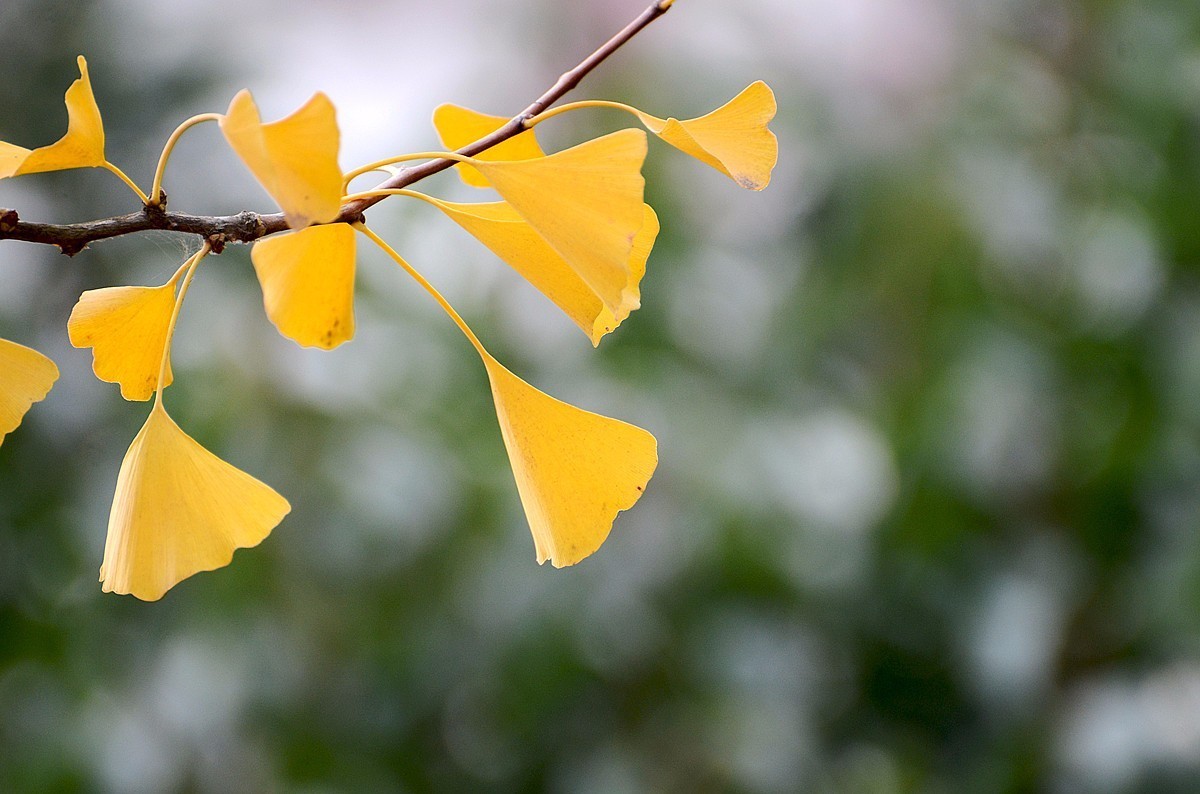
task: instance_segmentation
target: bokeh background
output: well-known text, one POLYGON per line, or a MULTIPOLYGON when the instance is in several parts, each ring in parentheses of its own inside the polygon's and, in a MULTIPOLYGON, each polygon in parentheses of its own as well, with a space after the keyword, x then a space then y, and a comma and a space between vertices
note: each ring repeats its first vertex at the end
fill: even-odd
MULTIPOLYGON (((653 140, 646 195, 664 220, 638 312, 595 352, 575 327, 489 253, 428 208, 394 199, 370 211, 370 220, 455 303, 494 353, 527 380, 562 399, 648 427, 660 440, 661 465, 642 502, 620 518, 603 550, 574 569, 538 568, 477 357, 439 310, 399 271, 369 249, 359 255, 358 338, 332 353, 299 349, 274 334, 243 247, 206 263, 181 317, 170 410, 189 434, 290 497, 294 511, 258 549, 238 552, 231 567, 187 580, 155 605, 101 593, 96 580, 113 486, 123 454, 147 412, 90 375, 90 353, 68 346, 64 321, 82 289, 164 281, 193 244, 164 233, 98 244, 72 261, 34 245, 0 243, 0 334, 52 355, 62 380, 0 449, 0 791, 428 791, 1197 792, 1200 778, 1200 4, 1170 0, 747 0, 683 0, 572 94, 625 101, 661 115, 698 116, 762 78, 778 93, 781 160, 769 190, 755 195, 653 140)), ((76 53, 88 55, 114 162, 146 184, 165 135, 190 114, 223 110, 237 89, 251 87, 271 119, 323 89, 340 109, 343 167, 435 144, 428 116, 444 100, 510 115, 643 8, 645 0, 347 3, 312 0, 2 0, 0 21, 0 138, 33 147, 59 137, 76 53)), ((209 125, 190 132, 176 152, 166 183, 175 209, 221 213, 272 206, 209 125)), ((0 202, 31 220, 77 220, 134 209, 126 190, 103 171, 78 171, 0 182, 0 202)), ((628 123, 600 110, 567 116, 539 131, 563 147, 628 123)), ((450 198, 471 195, 448 174, 426 184, 450 198)))

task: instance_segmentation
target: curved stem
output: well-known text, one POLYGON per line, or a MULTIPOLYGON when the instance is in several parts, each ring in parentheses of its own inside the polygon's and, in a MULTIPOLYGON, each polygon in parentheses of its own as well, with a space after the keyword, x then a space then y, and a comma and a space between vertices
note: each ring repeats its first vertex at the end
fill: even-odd
POLYGON ((595 108, 606 108, 622 110, 641 118, 641 111, 631 106, 621 103, 602 100, 589 100, 569 103, 558 107, 547 110, 527 120, 524 126, 531 128, 544 121, 560 114, 580 109, 595 108))
POLYGON ((150 194, 151 199, 145 203, 149 206, 157 207, 161 204, 162 182, 166 166, 173 149, 183 133, 194 126, 207 121, 217 121, 221 118, 220 114, 212 113, 207 113, 191 117, 179 125, 167 140, 165 144, 157 165, 150 194))
POLYGON ((344 192, 348 188, 349 182, 353 179, 371 172, 384 172, 391 176, 395 176, 399 169, 392 166, 387 162, 385 162, 374 169, 367 166, 360 168, 346 174, 343 179, 343 183, 342 188, 344 192))
POLYGON ((343 191, 353 179, 370 172, 383 169, 388 166, 396 163, 417 160, 434 160, 445 159, 456 160, 460 162, 470 162, 475 159, 455 152, 416 152, 397 156, 376 161, 360 167, 346 173, 343 178, 343 191))
POLYGON ((477 351, 485 360, 490 357, 477 337, 457 312, 433 285, 428 281, 387 243, 364 224, 359 221, 352 226, 373 241, 378 246, 415 280, 423 288, 433 297, 459 328, 477 351))
POLYGON ((126 184, 139 198, 143 205, 147 205, 149 200, 145 193, 118 167, 110 162, 106 161, 102 167, 114 174, 126 184))
POLYGON ((171 277, 166 284, 174 286, 178 284, 180 278, 182 277, 192 264, 192 257, 188 257, 184 262, 171 277))
MULTIPOLYGON (((157 379, 154 410, 163 410, 163 386, 175 330, 182 304, 200 261, 211 251, 211 245, 206 241, 198 252, 188 259, 181 268, 181 272, 186 267, 186 274, 177 294, 171 317, 169 322, 157 379)), ((172 280, 176 280, 179 276, 178 270, 172 280)))
POLYGON ((436 200, 431 197, 417 191, 400 188, 396 189, 375 189, 347 195, 342 198, 346 201, 354 201, 360 199, 391 196, 405 196, 420 199, 432 204, 437 204, 436 200))

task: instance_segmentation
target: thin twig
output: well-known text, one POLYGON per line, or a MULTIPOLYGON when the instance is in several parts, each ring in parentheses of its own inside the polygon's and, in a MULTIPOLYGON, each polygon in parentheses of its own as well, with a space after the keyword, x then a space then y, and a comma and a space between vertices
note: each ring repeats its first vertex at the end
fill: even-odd
MULTIPOLYGON (((526 121, 542 112, 575 87, 589 73, 635 35, 668 10, 673 0, 665 0, 653 4, 622 30, 575 67, 562 75, 551 88, 505 125, 494 132, 458 150, 459 155, 473 156, 524 131, 526 121)), ((438 159, 405 169, 374 188, 380 190, 403 188, 453 166, 456 161, 448 159, 438 159)), ((351 220, 366 209, 382 200, 384 195, 351 202, 343 208, 341 220, 351 220)))
MULTIPOLYGON (((0 240, 10 239, 58 246, 63 253, 71 257, 95 241, 151 230, 164 230, 198 235, 209 242, 215 254, 227 243, 250 243, 264 236, 286 230, 288 226, 282 213, 268 214, 245 212, 229 216, 197 216, 147 206, 140 212, 121 216, 71 224, 44 224, 21 221, 15 210, 0 209, 0 240)), ((498 130, 458 150, 461 155, 474 156, 524 131, 527 120, 542 112, 575 87, 590 72, 643 29, 669 9, 674 0, 658 0, 623 29, 576 66, 562 75, 549 90, 498 130)), ((449 159, 436 159, 403 169, 377 186, 374 190, 393 190, 406 187, 453 166, 456 161, 449 159)), ((347 202, 335 222, 355 223, 361 220, 363 211, 387 197, 382 194, 347 202)))

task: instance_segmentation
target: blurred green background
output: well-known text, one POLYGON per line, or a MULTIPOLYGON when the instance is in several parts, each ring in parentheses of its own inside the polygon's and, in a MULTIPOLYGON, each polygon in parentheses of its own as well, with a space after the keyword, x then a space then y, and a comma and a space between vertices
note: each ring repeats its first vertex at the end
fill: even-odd
MULTIPOLYGON (((1197 792, 1200 782, 1200 5, 1176 0, 752 0, 683 0, 571 95, 625 101, 661 115, 699 116, 760 78, 776 89, 781 158, 771 187, 756 195, 652 140, 646 196, 664 222, 636 314, 598 349, 492 255, 427 208, 392 200, 370 211, 371 223, 449 296, 500 361, 555 397, 650 428, 660 441, 660 470, 599 553, 573 569, 538 568, 476 354, 425 295, 374 251, 360 253, 357 339, 332 353, 302 350, 279 338, 265 318, 246 249, 231 249, 202 269, 180 321, 171 414, 205 446, 289 496, 294 511, 259 548, 238 552, 230 567, 185 581, 155 605, 101 593, 96 578, 117 469, 147 410, 91 376, 89 352, 69 348, 64 321, 82 289, 163 282, 193 244, 164 233, 99 244, 72 260, 27 244, 0 243, 0 334, 53 356, 63 378, 0 449, 0 791, 432 791, 1197 792)), ((114 161, 145 186, 166 134, 190 114, 223 110, 236 91, 250 86, 270 120, 324 89, 340 109, 343 167, 435 144, 428 116, 444 100, 511 115, 641 9, 646 0, 383 3, 102 0, 3 0, 0 16, 0 139, 34 147, 59 137, 76 53, 87 54, 114 161)), ((190 133, 176 152, 165 183, 175 209, 216 213, 273 207, 209 125, 190 133)), ((31 220, 76 220, 134 210, 126 190, 103 171, 75 171, 0 182, 0 202, 31 220)), ((563 147, 627 123, 601 110, 545 125, 546 141, 563 147)), ((427 184, 450 198, 472 195, 448 174, 427 184)))

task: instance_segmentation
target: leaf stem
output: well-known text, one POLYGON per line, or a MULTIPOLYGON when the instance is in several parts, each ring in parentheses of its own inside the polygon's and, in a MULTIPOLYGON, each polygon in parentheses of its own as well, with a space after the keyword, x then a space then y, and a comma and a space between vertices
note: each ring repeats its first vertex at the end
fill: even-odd
POLYGON ((147 205, 149 200, 145 193, 118 167, 112 163, 106 160, 102 167, 114 174, 126 184, 139 198, 143 205, 147 205))
POLYGON ((399 189, 374 189, 347 195, 343 198, 347 201, 352 201, 365 198, 393 196, 404 196, 421 199, 429 203, 436 204, 436 200, 420 192, 401 188, 399 189))
POLYGON ((570 103, 547 110, 525 121, 526 128, 531 128, 557 115, 576 110, 592 108, 605 108, 622 110, 640 118, 642 114, 638 109, 623 103, 603 100, 588 100, 570 103))
MULTIPOLYGON (((396 163, 417 160, 436 160, 445 159, 463 162, 472 162, 474 158, 455 152, 415 152, 383 159, 358 167, 346 173, 343 179, 343 190, 347 187, 350 182, 357 177, 373 171, 381 170, 388 166, 396 163)), ((390 194, 382 193, 378 196, 383 197, 390 194)), ((347 201, 352 200, 347 197, 347 201)))
POLYGON ((161 204, 162 182, 168 160, 175 146, 183 133, 192 127, 207 121, 217 121, 221 118, 220 114, 212 113, 195 115, 179 125, 167 140, 165 144, 157 164, 150 193, 151 199, 145 202, 147 206, 157 207, 161 204))
POLYGON ((459 314, 437 289, 418 271, 405 260, 387 243, 370 229, 363 222, 357 222, 352 226, 373 241, 377 245, 429 293, 459 328, 480 355, 486 360, 490 356, 474 333, 459 314))
MULTIPOLYGON (((201 261, 211 250, 211 244, 206 241, 202 246, 200 250, 186 261, 180 270, 186 269, 186 274, 177 294, 171 317, 169 322, 157 378, 154 410, 163 410, 163 387, 175 330, 180 311, 185 297, 195 273, 197 267, 201 261)), ((175 281, 179 276, 179 270, 171 280, 175 281)))

